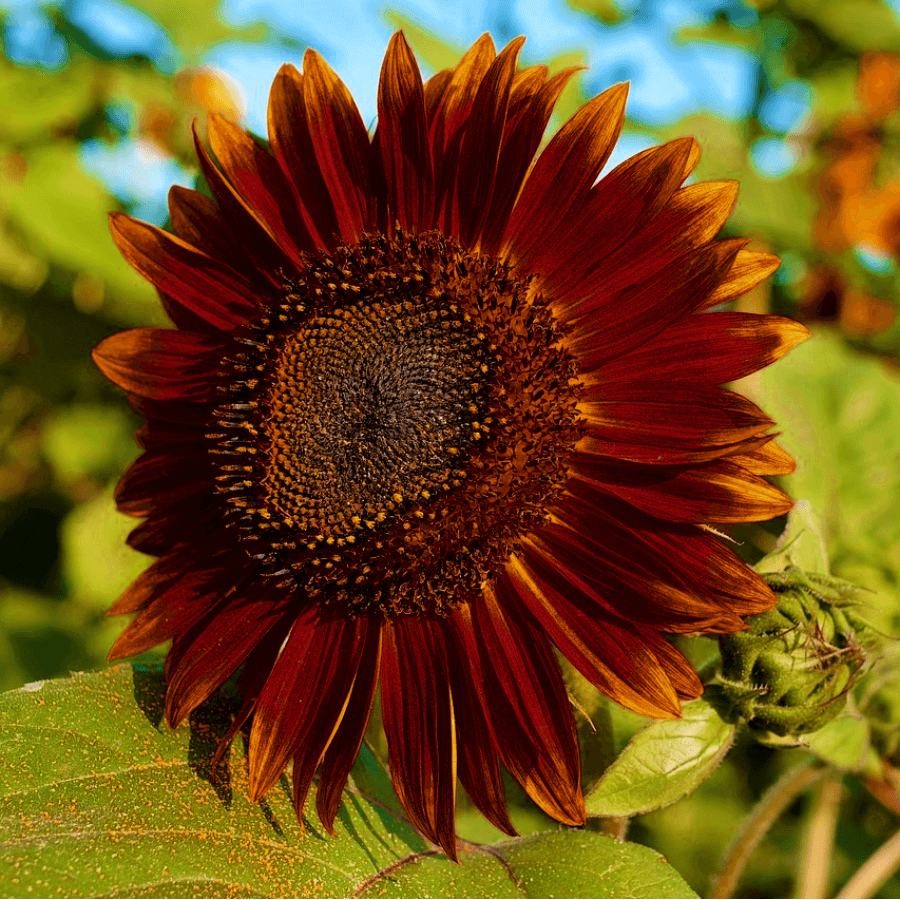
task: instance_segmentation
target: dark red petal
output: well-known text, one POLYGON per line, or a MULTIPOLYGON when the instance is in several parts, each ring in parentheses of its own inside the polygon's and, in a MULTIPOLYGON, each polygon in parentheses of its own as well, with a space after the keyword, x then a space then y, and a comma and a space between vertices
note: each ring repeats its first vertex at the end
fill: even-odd
POLYGON ((157 228, 120 213, 111 213, 110 228, 114 240, 125 259, 143 276, 172 299, 220 330, 233 330, 257 312, 255 292, 250 283, 224 264, 198 251, 180 239, 157 228))
POLYGON ((510 607, 508 595, 495 594, 489 585, 480 600, 472 604, 472 627, 482 675, 479 691, 503 763, 536 803, 549 815, 568 825, 582 825, 586 819, 580 784, 581 764, 575 729, 562 676, 547 637, 516 607, 510 607))
POLYGON ((577 67, 560 72, 545 83, 533 86, 520 83, 518 74, 513 84, 503 142, 496 168, 497 172, 490 208, 484 220, 481 241, 482 251, 494 255, 499 254, 503 237, 514 205, 559 96, 573 74, 578 71, 577 67))
POLYGON ((366 634, 366 642, 360 660, 358 672, 347 708, 333 739, 323 756, 316 796, 316 806, 320 820, 329 833, 334 834, 334 824, 348 776, 358 755, 371 712, 379 675, 382 643, 382 629, 374 622, 366 634))
POLYGON ((647 380, 641 383, 627 382, 598 385, 579 404, 579 411, 586 419, 586 435, 576 447, 578 453, 658 465, 677 464, 705 461, 755 447, 747 446, 748 442, 765 443, 765 431, 775 424, 758 406, 739 394, 709 385, 685 385, 647 380))
POLYGON ((506 121, 510 92, 519 54, 525 39, 521 37, 509 43, 493 62, 484 77, 474 99, 463 137, 457 176, 456 197, 460 218, 459 235, 464 246, 472 246, 477 243, 490 211, 490 203, 498 176, 505 178, 509 173, 497 171, 498 162, 506 121))
POLYGON ((671 521, 703 524, 766 521, 788 512, 794 504, 791 498, 769 482, 747 471, 739 462, 740 457, 730 456, 710 463, 688 467, 651 467, 611 461, 581 460, 576 454, 570 464, 572 473, 598 489, 615 495, 650 514, 671 521))
POLYGON ((482 678, 472 675, 479 665, 477 652, 471 632, 471 619, 463 612, 458 612, 447 620, 448 630, 447 647, 452 700, 456 725, 457 757, 459 779, 473 804, 500 831, 513 836, 517 833, 509 817, 497 750, 476 687, 482 678))
POLYGON ((363 230, 371 227, 370 197, 371 193, 369 178, 371 148, 365 126, 349 91, 337 75, 315 51, 307 49, 304 60, 303 97, 312 141, 321 172, 332 200, 343 242, 349 244, 355 242, 363 230))
POLYGON ((336 213, 318 163, 303 100, 303 77, 293 66, 286 64, 278 71, 270 93, 268 116, 269 139, 276 158, 293 190, 296 203, 306 232, 317 246, 333 248, 339 227, 336 213))
MULTIPOLYGON (((597 522, 583 515, 581 522, 586 529, 596 525, 594 531, 580 531, 567 519, 554 520, 535 530, 530 540, 540 543, 546 557, 565 567, 565 577, 555 578, 553 583, 571 582, 576 593, 604 609, 621 623, 673 633, 710 632, 731 632, 743 628, 738 611, 756 608, 734 603, 730 598, 724 603, 719 593, 707 597, 702 577, 695 584, 685 578, 677 560, 655 559, 648 556, 648 547, 623 523, 597 522)), ((620 501, 612 498, 612 505, 628 508, 620 501)))
MULTIPOLYGON (((247 226, 248 214, 237 200, 230 196, 231 188, 223 185, 223 179, 208 160, 201 148, 200 152, 207 178, 216 190, 216 196, 225 195, 225 203, 221 207, 217 202, 198 192, 175 186, 169 190, 169 209, 173 227, 177 235, 200 252, 225 264, 251 284, 263 296, 271 295, 273 286, 280 287, 281 281, 273 276, 275 269, 284 265, 288 257, 280 256, 272 238, 250 219, 247 226)), ((194 331, 215 333, 215 329, 193 312, 177 304, 163 294, 163 301, 170 316, 180 327, 194 331)))
POLYGON ((257 701, 250 737, 249 760, 250 802, 257 802, 277 781, 290 758, 294 757, 294 768, 302 773, 301 781, 295 784, 301 791, 293 797, 299 817, 313 775, 342 719, 353 687, 370 622, 365 616, 352 619, 331 609, 323 609, 311 602, 307 609, 297 616, 289 637, 257 701))
POLYGON ((290 597, 270 579, 259 584, 242 584, 221 606, 214 609, 188 631, 180 633, 167 658, 166 720, 172 728, 176 727, 230 677, 244 661, 254 648, 286 613, 290 597))
POLYGON ((757 475, 784 475, 791 474, 796 468, 796 464, 792 457, 772 440, 761 447, 750 452, 732 457, 734 461, 739 463, 750 472, 757 475))
POLYGON ((571 572, 566 572, 564 564, 551 565, 553 558, 544 555, 539 545, 533 543, 525 550, 529 564, 527 568, 515 557, 508 564, 505 575, 498 580, 497 589, 510 608, 528 609, 560 650, 587 680, 617 702, 641 715, 663 718, 674 718, 680 715, 680 705, 675 692, 665 672, 643 636, 623 619, 612 616, 599 605, 593 592, 571 572), (559 579, 560 570, 567 575, 565 582, 559 579))
POLYGON ((200 534, 220 533, 223 511, 218 504, 209 502, 205 495, 212 487, 204 484, 199 490, 184 492, 161 499, 153 497, 153 508, 147 512, 148 518, 131 531, 127 539, 128 545, 141 552, 155 556, 169 554, 185 542, 200 534))
POLYGON ((229 181, 248 204, 259 215, 278 244, 293 262, 301 265, 303 253, 315 250, 316 246, 304 224, 293 198, 293 191, 274 157, 249 134, 224 116, 214 112, 209 118, 208 133, 210 144, 229 181))
POLYGON ((224 598, 232 588, 239 574, 220 559, 219 565, 198 563, 197 558, 203 559, 201 549, 193 559, 193 565, 184 559, 180 560, 184 569, 173 574, 170 566, 156 570, 152 575, 141 576, 130 594, 131 603, 121 603, 116 612, 122 611, 122 606, 142 604, 141 611, 115 642, 108 656, 109 661, 138 654, 154 647, 191 627, 224 598))
MULTIPOLYGON (((374 658, 379 653, 382 623, 380 619, 359 618, 355 623, 345 625, 345 641, 343 645, 344 657, 338 664, 346 664, 354 679, 348 684, 339 677, 339 690, 333 692, 328 705, 320 705, 317 717, 303 729, 302 740, 294 753, 292 778, 293 802, 299 821, 317 768, 341 733, 340 728, 351 706, 362 664, 368 667, 362 674, 361 696, 357 702, 368 700, 368 704, 361 722, 350 723, 350 733, 345 735, 351 742, 347 747, 337 748, 342 757, 341 768, 352 750, 347 772, 352 765, 361 742, 374 694, 374 679, 369 686, 366 681, 372 678, 376 664, 374 658), (346 690, 343 703, 335 719, 342 693, 346 690)), ((346 771, 341 787, 346 780, 346 771)))
POLYGON ((293 625, 293 618, 289 613, 279 619, 250 652, 236 680, 236 691, 241 700, 241 705, 227 731, 220 740, 210 765, 211 771, 215 772, 221 759, 231 742, 252 714, 259 696, 267 680, 293 625))
POLYGON ((449 670, 442 622, 423 617, 401 616, 385 624, 381 680, 383 721, 388 743, 391 777, 400 800, 415 827, 429 840, 440 846, 451 859, 458 861, 455 831, 456 746, 454 713, 449 684, 449 670))
POLYGON ((426 121, 430 133, 433 126, 437 124, 436 116, 447 95, 447 92, 453 78, 454 70, 446 69, 437 73, 425 82, 423 86, 426 117, 426 121))
POLYGON ((425 100, 433 162, 435 190, 435 210, 440 212, 438 221, 446 234, 459 234, 459 219, 458 198, 454 188, 457 178, 462 141, 475 97, 485 75, 496 57, 494 45, 489 34, 484 34, 465 54, 457 67, 448 73, 449 77, 432 86, 433 78, 425 86, 425 100))
POLYGON ((97 366, 108 379, 126 391, 155 400, 209 401, 216 396, 217 370, 224 354, 224 344, 215 337, 174 330, 151 328, 136 328, 111 335, 94 348, 92 355, 97 366))
POLYGON ((771 364, 809 336, 808 330, 801 324, 785 317, 732 312, 690 314, 671 324, 646 344, 606 364, 586 379, 590 382, 595 379, 605 383, 642 380, 651 371, 655 380, 721 384, 739 379, 771 364))
POLYGON ((129 404, 136 413, 150 420, 181 425, 207 431, 212 421, 212 414, 215 409, 193 402, 156 400, 130 393, 127 398, 129 404))
POLYGON ((376 139, 386 179, 388 230, 392 229, 396 220, 405 230, 420 231, 434 226, 434 189, 431 152, 426 128, 423 84, 416 60, 401 31, 392 36, 383 64, 378 93, 378 125, 376 139))
POLYGON ((780 259, 774 254, 741 250, 737 255, 728 276, 712 293, 699 309, 704 309, 726 303, 746 293, 768 277, 780 267, 780 259))
MULTIPOLYGON (((196 120, 193 126, 193 137, 195 150, 203 176, 221 211, 221 218, 240 238, 240 246, 250 265, 240 266, 242 272, 251 276, 248 280, 257 285, 258 290, 265 295, 274 287, 279 289, 284 281, 280 271, 290 271, 293 264, 289 256, 282 250, 269 226, 255 210, 251 208, 213 162, 200 140, 196 120)), ((230 257, 225 257, 224 262, 235 265, 230 257)))
MULTIPOLYGON (((624 578, 637 560, 640 567, 656 573, 658 582, 675 586, 713 609, 717 606, 730 617, 757 614, 774 606, 775 597, 764 581, 714 536, 694 526, 667 522, 647 514, 616 498, 581 483, 576 493, 568 492, 556 505, 554 513, 577 538, 577 544, 585 548, 586 560, 594 559, 594 567, 607 569, 612 558, 619 559, 624 578)), ((693 630, 716 631, 720 629, 705 626, 693 630)), ((683 613, 690 615, 690 607, 683 613)))
MULTIPOLYGON (((652 641, 652 648, 667 674, 680 700, 687 701, 695 699, 703 694, 704 688, 701 680, 688 659, 676 647, 660 637, 652 641)), ((649 638, 655 638, 655 635, 648 635, 649 638)))
POLYGON ((601 366, 647 343, 673 323, 696 309, 725 276, 742 244, 723 241, 672 258, 661 268, 653 267, 646 279, 636 272, 637 282, 630 278, 618 280, 614 268, 607 278, 600 269, 590 290, 568 306, 554 299, 554 305, 564 320, 576 319, 566 342, 571 351, 579 357, 583 370, 589 370, 601 366))
MULTIPOLYGON (((659 211, 663 209, 686 176, 695 142, 689 138, 682 138, 643 152, 623 162, 593 188, 585 201, 566 218, 557 217, 551 199, 544 215, 553 217, 555 229, 551 239, 536 247, 534 256, 529 261, 529 269, 537 272, 564 312, 568 303, 575 303, 590 295, 597 285, 599 271, 614 277, 620 267, 643 248, 657 250, 658 242, 637 243, 636 232, 645 227, 659 211)), ((667 264, 673 256, 665 252, 657 257, 667 264)))
POLYGON ((495 46, 489 33, 484 33, 466 52, 457 66, 452 70, 440 73, 425 84, 425 93, 428 123, 431 130, 435 157, 446 147, 468 116, 478 88, 496 56, 495 46))
POLYGON ((202 449, 174 454, 165 450, 142 453, 129 467, 117 484, 114 497, 119 511, 129 516, 144 517, 174 501, 191 499, 196 511, 203 502, 203 495, 210 497, 214 492, 214 484, 206 452, 202 449))
POLYGON ((626 84, 618 84, 596 97, 584 106, 561 128, 541 154, 527 180, 510 218, 503 241, 509 254, 527 271, 542 271, 548 254, 557 251, 557 236, 565 223, 580 210, 588 197, 588 192, 609 156, 621 131, 628 88, 626 84))

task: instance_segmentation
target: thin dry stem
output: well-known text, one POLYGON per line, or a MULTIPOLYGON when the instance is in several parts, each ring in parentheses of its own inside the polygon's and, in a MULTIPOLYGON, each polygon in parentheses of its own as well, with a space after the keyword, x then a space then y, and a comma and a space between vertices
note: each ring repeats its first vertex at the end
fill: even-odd
POLYGON ((728 898, 732 897, 742 874, 752 854, 779 816, 799 795, 822 777, 824 770, 815 763, 802 763, 785 773, 766 793, 751 813, 726 853, 725 859, 718 874, 714 879, 710 898, 728 898))
POLYGON ((837 895, 837 900, 846 900, 846 898, 871 898, 879 889, 896 871, 900 870, 900 831, 898 831, 869 858, 860 868, 837 895))
POLYGON ((798 876, 794 898, 822 898, 827 897, 833 856, 836 829, 843 788, 841 776, 836 773, 823 780, 814 793, 813 805, 809 815, 798 867, 798 876))

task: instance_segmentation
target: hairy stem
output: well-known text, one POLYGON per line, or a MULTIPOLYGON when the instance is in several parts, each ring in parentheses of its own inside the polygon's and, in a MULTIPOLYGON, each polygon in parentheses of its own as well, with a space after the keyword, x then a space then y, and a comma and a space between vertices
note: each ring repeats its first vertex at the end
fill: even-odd
POLYGON ((828 896, 829 878, 831 870, 839 808, 843 793, 842 777, 836 773, 825 778, 814 793, 813 805, 807 821, 804 839, 799 859, 797 883, 794 898, 823 898, 828 896))
POLYGON ((802 763, 787 772, 766 792, 745 822, 726 853, 725 859, 712 885, 710 898, 728 898, 732 897, 742 874, 751 855, 781 813, 792 803, 795 798, 821 778, 825 770, 815 763, 802 763))
POLYGON ((898 831, 866 861, 847 883, 837 896, 838 900, 846 900, 846 898, 871 898, 878 890, 896 871, 900 870, 900 831, 898 831))

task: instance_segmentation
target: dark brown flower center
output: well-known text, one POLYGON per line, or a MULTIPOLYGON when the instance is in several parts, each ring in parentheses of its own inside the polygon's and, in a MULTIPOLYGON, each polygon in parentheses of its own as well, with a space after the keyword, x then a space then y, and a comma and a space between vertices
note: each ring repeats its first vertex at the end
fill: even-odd
POLYGON ((435 309, 403 298, 369 304, 358 300, 311 318, 286 340, 274 366, 278 374, 268 395, 269 471, 265 484, 269 505, 292 527, 340 540, 383 521, 407 501, 416 501, 459 483, 457 471, 473 445, 483 438, 482 417, 490 354, 457 310, 435 309))
POLYGON ((546 508, 566 484, 566 460, 579 436, 575 360, 561 347, 554 319, 544 301, 504 263, 463 249, 435 232, 416 236, 401 233, 390 239, 378 235, 311 259, 301 277, 287 282, 279 301, 256 323, 232 361, 228 388, 235 400, 219 407, 220 421, 230 436, 216 448, 227 459, 219 480, 248 551, 272 572, 311 594, 347 605, 352 613, 378 610, 388 615, 428 612, 446 613, 472 599, 511 552, 517 539, 546 515, 546 508))

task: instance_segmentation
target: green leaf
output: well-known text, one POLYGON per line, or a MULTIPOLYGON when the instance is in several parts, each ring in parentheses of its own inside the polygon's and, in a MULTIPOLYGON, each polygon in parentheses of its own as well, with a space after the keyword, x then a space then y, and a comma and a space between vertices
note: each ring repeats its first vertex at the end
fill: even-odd
POLYGON ((870 727, 868 721, 857 713, 848 712, 803 739, 812 753, 827 763, 843 770, 858 772, 863 771, 870 762, 872 751, 870 736, 870 727))
POLYGON ((883 364, 848 347, 838 335, 819 328, 812 338, 755 377, 755 398, 777 422, 784 436, 778 440, 797 460, 797 471, 785 479, 788 492, 798 501, 806 501, 822 518, 822 529, 834 575, 883 594, 863 603, 863 614, 885 632, 894 632, 900 619, 900 522, 897 512, 897 498, 900 494, 900 469, 897 465, 897 436, 900 432, 900 382, 883 364), (885 601, 893 599, 893 610, 885 601))
POLYGON ((9 864, 0 867, 0 896, 198 896, 384 896, 695 897, 683 880, 654 851, 589 832, 565 831, 483 847, 462 844, 460 867, 430 848, 396 811, 399 806, 387 775, 365 748, 353 772, 338 819, 336 839, 325 835, 317 821, 307 817, 305 835, 295 820, 286 777, 256 806, 248 802, 244 743, 239 737, 216 781, 210 777, 209 760, 234 708, 218 697, 193 714, 189 726, 171 732, 163 723, 163 684, 159 667, 121 666, 100 672, 33 684, 0 697, 0 841, 9 864))
POLYGON ((693 898, 697 896, 659 854, 645 847, 619 842, 597 833, 569 831, 540 835, 462 854, 460 867, 447 867, 446 861, 430 855, 410 859, 402 868, 374 879, 358 896, 388 898, 431 897, 477 897, 648 898, 652 897, 693 898))
POLYGON ((89 273, 100 278, 113 294, 111 307, 114 313, 145 324, 152 318, 161 324, 166 321, 154 289, 121 258, 109 234, 107 212, 116 205, 106 189, 96 180, 84 172, 79 163, 77 147, 74 143, 60 142, 34 149, 26 157, 26 173, 21 182, 4 184, 4 198, 11 221, 26 240, 32 250, 75 273, 89 273), (116 304, 124 297, 128 303, 116 304))
POLYGON ((188 64, 195 65, 202 62, 203 55, 213 46, 225 40, 261 41, 266 36, 266 29, 262 24, 256 23, 248 27, 233 27, 227 24, 221 14, 219 0, 191 0, 190 4, 174 3, 169 0, 131 0, 131 5, 144 12, 161 25, 178 49, 182 51, 188 64))
POLYGON ((833 39, 858 52, 873 50, 900 50, 900 23, 890 6, 882 0, 843 0, 837 3, 830 3, 819 0, 788 0, 786 5, 791 12, 809 19, 833 39))
POLYGON ((775 549, 758 562, 754 568, 761 573, 780 573, 790 566, 795 566, 805 571, 826 574, 830 572, 829 557, 821 520, 807 500, 798 501, 789 513, 786 528, 779 538, 775 549))
POLYGON ((702 698, 684 705, 682 719, 651 722, 631 740, 600 781, 597 787, 585 800, 589 815, 609 817, 629 816, 670 805, 690 793, 710 775, 726 754, 734 739, 735 725, 723 721, 710 703, 702 698))
POLYGON ((96 82, 103 76, 102 68, 88 63, 68 66, 63 70, 55 73, 42 69, 16 66, 0 58, 0 107, 5 112, 0 120, 0 140, 16 147, 39 141, 45 142, 55 136, 55 132, 69 129, 90 112, 97 102, 96 82))

